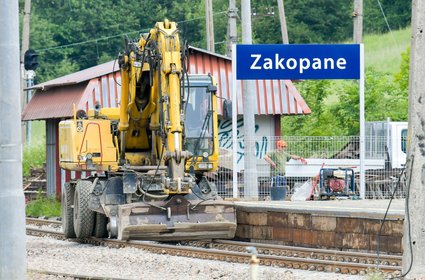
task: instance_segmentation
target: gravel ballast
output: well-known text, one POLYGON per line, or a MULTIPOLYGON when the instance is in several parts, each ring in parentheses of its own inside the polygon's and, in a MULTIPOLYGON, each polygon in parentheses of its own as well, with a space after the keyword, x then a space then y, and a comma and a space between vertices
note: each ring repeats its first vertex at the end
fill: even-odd
MULTIPOLYGON (((224 262, 155 254, 143 250, 132 248, 123 248, 119 249, 82 244, 71 241, 61 241, 46 237, 37 237, 27 236, 27 261, 29 270, 28 279, 68 279, 70 277, 45 275, 30 270, 55 272, 74 275, 74 274, 96 277, 128 279, 147 279, 151 280, 168 279, 202 280, 217 279, 250 279, 250 268, 249 264, 228 263, 224 262)), ((365 279, 364 277, 331 273, 299 270, 274 267, 259 266, 258 279, 267 279, 286 280, 299 279, 332 280, 336 279, 347 280, 365 279)))

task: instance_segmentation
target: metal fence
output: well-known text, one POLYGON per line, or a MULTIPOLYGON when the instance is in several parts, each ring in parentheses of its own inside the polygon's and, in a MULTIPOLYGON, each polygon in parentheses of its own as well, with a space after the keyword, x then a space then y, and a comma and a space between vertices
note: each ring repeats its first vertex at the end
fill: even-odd
MULTIPOLYGON (((271 196, 273 175, 271 171, 271 166, 264 160, 264 156, 272 151, 276 150, 276 141, 283 139, 287 144, 286 152, 290 154, 303 157, 308 161, 305 166, 299 161, 292 159, 287 162, 286 171, 286 199, 290 199, 294 192, 307 181, 311 184, 314 196, 319 199, 344 198, 355 198, 359 196, 360 166, 359 138, 342 136, 328 137, 297 137, 262 137, 255 140, 255 151, 244 151, 244 140, 239 140, 236 154, 237 168, 237 195, 233 195, 233 150, 220 148, 219 167, 217 172, 210 174, 210 179, 216 184, 219 194, 223 197, 245 197, 244 164, 248 152, 255 154, 258 194, 259 200, 271 200, 271 196)), ((404 165, 394 165, 395 162, 405 161, 405 139, 401 138, 399 145, 391 144, 386 136, 379 137, 365 137, 365 144, 366 155, 365 164, 365 193, 367 199, 378 199, 389 198, 394 192, 394 196, 399 198, 405 196, 404 165)))

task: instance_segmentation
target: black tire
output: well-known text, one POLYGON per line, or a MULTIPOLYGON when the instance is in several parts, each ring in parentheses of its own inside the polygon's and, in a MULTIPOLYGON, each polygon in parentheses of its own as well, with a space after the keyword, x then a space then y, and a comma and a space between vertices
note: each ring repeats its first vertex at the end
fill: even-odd
POLYGON ((94 236, 98 238, 104 238, 108 237, 108 233, 107 228, 108 219, 104 214, 100 213, 96 213, 95 222, 93 233, 93 237, 94 236))
POLYGON ((74 201, 74 213, 73 217, 75 234, 77 238, 85 238, 90 237, 93 231, 95 218, 95 212, 88 208, 90 196, 90 189, 93 182, 86 180, 78 180, 75 190, 74 201))
POLYGON ((74 238, 76 237, 74 229, 73 214, 73 204, 72 200, 73 196, 73 190, 72 186, 68 183, 65 183, 62 193, 61 197, 62 205, 61 211, 62 229, 64 234, 66 238, 74 238))

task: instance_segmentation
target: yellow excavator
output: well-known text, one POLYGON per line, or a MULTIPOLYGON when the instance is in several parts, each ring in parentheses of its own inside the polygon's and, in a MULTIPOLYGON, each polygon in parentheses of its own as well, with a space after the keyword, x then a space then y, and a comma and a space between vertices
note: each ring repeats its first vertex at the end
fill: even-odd
POLYGON ((108 237, 123 240, 137 239, 171 241, 219 238, 233 238, 236 230, 236 217, 234 204, 219 197, 214 183, 209 181, 206 174, 217 170, 218 158, 217 84, 211 75, 191 75, 187 73, 185 52, 181 51, 178 30, 175 22, 164 20, 137 40, 126 40, 126 51, 119 56, 121 94, 119 108, 102 108, 98 105, 87 112, 74 110, 74 118, 59 123, 60 166, 65 170, 86 171, 97 174, 85 179, 72 180, 66 183, 62 192, 62 218, 63 232, 67 238, 108 237))

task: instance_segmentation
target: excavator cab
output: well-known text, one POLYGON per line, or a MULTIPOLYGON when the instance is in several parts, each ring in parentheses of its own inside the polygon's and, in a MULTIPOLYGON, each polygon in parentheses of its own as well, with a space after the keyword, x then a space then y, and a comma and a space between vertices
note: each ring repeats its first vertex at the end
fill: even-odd
POLYGON ((195 174, 200 174, 211 171, 216 170, 218 162, 218 151, 217 110, 216 106, 217 102, 216 91, 217 89, 211 76, 207 75, 190 75, 188 81, 183 88, 184 92, 184 105, 185 110, 184 125, 184 149, 191 153, 192 157, 186 162, 186 171, 195 174))

